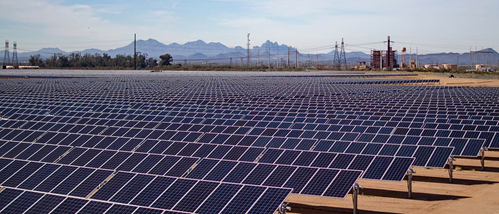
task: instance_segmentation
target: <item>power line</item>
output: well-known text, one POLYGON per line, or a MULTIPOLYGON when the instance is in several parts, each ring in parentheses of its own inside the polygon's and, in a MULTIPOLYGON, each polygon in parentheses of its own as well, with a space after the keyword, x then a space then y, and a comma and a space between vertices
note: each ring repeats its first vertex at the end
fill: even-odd
POLYGON ((118 42, 127 41, 131 41, 128 39, 124 40, 112 40, 104 41, 82 42, 56 42, 38 43, 24 43, 24 42, 21 44, 28 44, 32 45, 35 44, 39 45, 48 44, 86 44, 101 43, 118 42))

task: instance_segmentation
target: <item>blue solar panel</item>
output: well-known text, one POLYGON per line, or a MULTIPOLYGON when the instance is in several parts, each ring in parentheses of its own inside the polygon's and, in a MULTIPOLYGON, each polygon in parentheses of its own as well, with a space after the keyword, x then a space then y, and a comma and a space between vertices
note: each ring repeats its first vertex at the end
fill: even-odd
POLYGON ((59 165, 47 164, 43 165, 40 169, 30 176, 29 177, 29 178, 25 180, 21 180, 22 183, 20 183, 19 188, 24 189, 32 190, 34 188, 38 185, 48 177, 60 167, 59 165))
POLYGON ((332 162, 336 157, 336 154, 334 153, 320 153, 311 165, 313 167, 320 167, 327 168, 332 162))
POLYGON ((284 187, 291 188, 294 190, 292 192, 297 194, 301 192, 303 188, 314 175, 317 171, 319 169, 315 168, 298 168, 295 172, 291 178, 290 177, 284 186, 284 187))
POLYGON ((181 179, 183 180, 177 180, 150 206, 163 209, 171 209, 184 195, 186 193, 198 182, 194 180, 187 180, 181 179))
POLYGON ((94 199, 104 200, 106 201, 110 199, 117 192, 131 180, 134 176, 134 174, 128 173, 120 173, 122 172, 118 173, 102 187, 93 195, 91 197, 94 199))
POLYGON ((371 164, 371 166, 366 170, 364 176, 363 174, 363 178, 368 179, 381 179, 383 176, 386 170, 390 165, 394 157, 377 156, 371 164))
MULTIPOLYGON (((102 183, 110 175, 112 174, 112 171, 102 170, 96 170, 82 182, 78 184, 74 190, 70 192, 69 191, 69 195, 81 197, 85 197, 88 195, 102 183)), ((57 192, 57 187, 53 192, 57 192)))
POLYGON ((5 167, 0 171, 0 184, 4 182, 21 168, 25 166, 27 163, 27 162, 15 160, 5 167))
POLYGON ((89 201, 80 199, 72 198, 66 198, 63 202, 56 207, 51 213, 75 213, 83 207, 83 206, 89 201))
POLYGON ((47 192, 52 192, 60 194, 67 194, 70 192, 79 184, 95 171, 94 169, 80 168, 74 169, 72 166, 70 170, 65 166, 59 169, 59 170, 46 180, 39 186, 35 190, 47 192), (68 176, 71 172, 72 174, 68 176), (51 189, 55 187, 55 189, 51 189))
POLYGON ((185 174, 198 160, 197 158, 182 158, 164 175, 180 177, 185 174))
POLYGON ((175 180, 174 178, 166 177, 156 177, 153 181, 136 196, 130 203, 131 204, 143 206, 150 206, 154 201, 150 200, 153 198, 156 198, 160 196, 175 180))
POLYGON ((221 161, 216 165, 204 179, 207 180, 220 181, 224 179, 232 170, 235 165, 236 167, 237 162, 227 161, 221 161))
POLYGON ((155 165, 148 173, 150 174, 163 175, 169 170, 181 159, 180 157, 170 156, 165 156, 162 160, 155 165))
POLYGON ((226 205, 242 187, 242 186, 234 184, 220 184, 219 186, 206 200, 195 212, 196 213, 214 213, 218 212, 223 209, 226 205))
POLYGON ((247 212, 253 203, 255 203, 262 194, 266 189, 264 187, 252 186, 244 186, 238 193, 223 210, 221 213, 240 213, 247 212))
POLYGON ((26 213, 30 213, 34 214, 39 213, 48 213, 52 210, 58 205, 60 204, 60 202, 64 200, 64 198, 59 196, 49 195, 45 195, 32 206, 26 213))
MULTIPOLYGON (((3 194, 0 194, 0 201, 3 200, 10 200, 6 202, 13 201, 7 206, 0 206, 1 207, 3 208, 2 212, 5 213, 22 213, 31 207, 34 203, 40 199, 43 195, 39 193, 25 192, 24 191, 21 195, 14 200, 14 198, 9 198, 9 196, 11 197, 15 195, 11 193, 7 193, 5 197, 3 194)), ((8 190, 3 190, 10 192, 10 190, 6 189, 8 190)), ((0 205, 5 205, 2 203, 0 203, 0 205)))
POLYGON ((4 182, 0 184, 3 186, 15 187, 18 185, 25 179, 28 177, 40 168, 43 164, 34 162, 31 162, 27 164, 21 169, 14 174, 10 176, 11 177, 4 182))
POLYGON ((181 200, 177 203, 173 209, 176 210, 188 212, 194 212, 200 205, 219 185, 218 183, 212 182, 198 182, 181 200))
POLYGON ((322 195, 326 189, 339 172, 339 170, 333 170, 319 169, 317 172, 305 187, 300 193, 301 194, 314 195, 322 195))
POLYGON ((290 165, 293 163, 300 153, 300 151, 292 150, 287 150, 282 153, 282 155, 278 158, 275 163, 278 164, 285 164, 290 165))
POLYGON ((411 167, 412 164, 414 160, 409 158, 404 158, 396 157, 393 162, 388 169, 383 177, 383 180, 387 180, 400 181, 403 179, 406 173, 406 172, 403 171, 406 170, 411 167))
POLYGON ((137 208, 138 207, 129 206, 125 205, 113 204, 106 212, 106 214, 130 214, 134 212, 137 208))
POLYGON ((323 196, 333 197, 338 198, 343 198, 347 195, 351 188, 351 184, 356 182, 356 181, 359 177, 361 175, 361 171, 348 171, 342 170, 337 174, 335 179, 334 180, 326 190, 324 191, 323 196))
POLYGON ((428 167, 432 167, 443 168, 448 160, 449 160, 449 156, 452 154, 453 148, 445 147, 437 147, 434 152, 431 159, 429 161, 426 166, 428 167))
POLYGON ((265 180, 277 166, 276 165, 260 164, 258 165, 257 165, 245 179, 242 183, 247 184, 251 184, 258 185, 264 182, 265 180))
POLYGON ((244 180, 257 165, 258 164, 253 163, 239 162, 233 169, 225 178, 223 181, 225 182, 240 183, 244 180))

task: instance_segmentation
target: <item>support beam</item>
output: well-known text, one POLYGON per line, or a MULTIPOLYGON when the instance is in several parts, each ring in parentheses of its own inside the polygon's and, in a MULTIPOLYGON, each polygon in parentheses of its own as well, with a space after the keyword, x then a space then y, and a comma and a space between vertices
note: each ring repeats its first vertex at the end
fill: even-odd
POLYGON ((449 182, 452 183, 453 181, 453 170, 454 166, 453 165, 453 161, 455 160, 452 156, 449 160, 449 182))
POLYGON ((353 206, 353 214, 357 214, 358 212, 358 199, 359 189, 363 187, 356 183, 355 183, 352 188, 352 192, 353 206))
POLYGON ((289 211, 290 213, 291 211, 291 207, 288 206, 288 203, 283 203, 279 206, 278 211, 278 213, 281 214, 287 214, 285 213, 289 211))
POLYGON ((488 149, 486 148, 482 148, 481 153, 481 170, 484 171, 484 167, 485 163, 484 164, 485 158, 485 151, 488 149))
POLYGON ((411 199, 412 197, 412 183, 413 173, 416 173, 416 171, 412 169, 409 169, 407 173, 408 178, 407 182, 408 188, 408 198, 411 199))

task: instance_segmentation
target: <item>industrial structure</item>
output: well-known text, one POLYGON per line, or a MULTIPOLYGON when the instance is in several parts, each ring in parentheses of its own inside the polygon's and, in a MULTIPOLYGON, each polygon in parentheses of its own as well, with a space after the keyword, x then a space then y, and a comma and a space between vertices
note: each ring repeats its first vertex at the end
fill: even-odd
POLYGON ((387 50, 386 51, 380 50, 372 50, 371 53, 371 65, 372 69, 382 70, 384 69, 388 70, 392 70, 394 68, 398 68, 397 57, 397 52, 396 50, 392 50, 391 43, 394 41, 390 41, 390 37, 388 36, 387 46, 387 50))
POLYGON ((370 64, 372 68, 373 69, 377 70, 381 70, 385 69, 390 70, 393 68, 398 68, 397 61, 397 51, 395 51, 390 48, 390 51, 376 50, 372 50, 371 53, 371 60, 370 64))

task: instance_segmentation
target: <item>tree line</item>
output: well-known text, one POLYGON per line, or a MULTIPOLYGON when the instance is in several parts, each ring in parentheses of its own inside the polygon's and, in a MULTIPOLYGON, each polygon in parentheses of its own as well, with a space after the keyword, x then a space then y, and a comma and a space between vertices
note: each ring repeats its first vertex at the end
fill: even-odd
MULTIPOLYGON (((105 53, 101 54, 91 54, 87 53, 83 54, 79 53, 72 53, 68 55, 56 54, 47 59, 43 59, 39 54, 29 56, 29 65, 33 66, 37 66, 45 68, 112 68, 117 69, 121 68, 125 69, 130 68, 134 68, 134 56, 118 54, 114 58, 105 53)), ((159 61, 152 57, 148 57, 147 53, 137 53, 137 69, 152 68, 159 66, 170 66, 173 60, 172 56, 168 54, 161 55, 159 61)))

